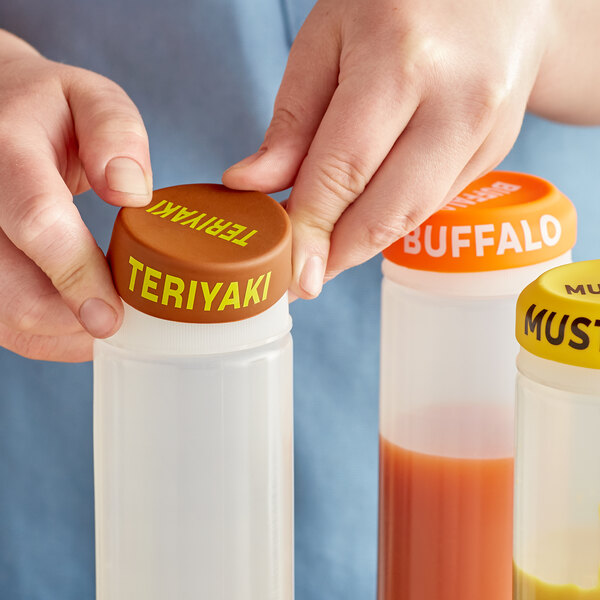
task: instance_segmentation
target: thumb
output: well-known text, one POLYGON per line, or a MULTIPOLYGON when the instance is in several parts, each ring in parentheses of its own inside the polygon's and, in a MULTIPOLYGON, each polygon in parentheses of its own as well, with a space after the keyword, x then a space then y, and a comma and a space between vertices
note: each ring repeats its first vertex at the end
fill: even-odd
POLYGON ((152 193, 152 175, 150 161, 148 137, 140 114, 133 102, 117 84, 99 75, 77 68, 67 88, 67 97, 71 108, 79 149, 79 156, 89 183, 96 193, 105 201, 116 206, 142 206, 150 201, 152 193))
POLYGON ((223 175, 223 184, 235 189, 258 190, 267 193, 283 190, 291 186, 307 153, 315 133, 337 86, 340 55, 339 35, 335 34, 331 18, 319 2, 309 15, 293 43, 284 75, 275 102, 273 116, 260 149, 255 153, 229 168, 223 175))

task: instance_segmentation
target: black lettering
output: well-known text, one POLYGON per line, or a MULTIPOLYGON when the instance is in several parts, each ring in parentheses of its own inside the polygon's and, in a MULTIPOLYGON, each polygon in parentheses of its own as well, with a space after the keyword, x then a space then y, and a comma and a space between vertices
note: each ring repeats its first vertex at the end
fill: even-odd
POLYGON ((584 287, 582 284, 579 285, 575 288, 567 284, 566 283, 565 287, 567 294, 571 294, 576 293, 584 295, 586 294, 584 287))
POLYGON ((532 304, 529 308, 526 314, 525 318, 524 331, 525 335, 529 335, 529 331, 535 332, 537 341, 540 341, 541 337, 541 324, 544 317, 547 312, 547 309, 543 309, 533 318, 533 314, 536 308, 536 304, 532 304))
POLYGON ((589 347, 590 339, 588 334, 581 326, 589 327, 592 321, 590 319, 583 317, 579 317, 574 319, 571 325, 571 330, 573 335, 581 341, 577 342, 570 340, 568 345, 574 349, 579 350, 584 350, 589 347))
POLYGON ((591 284, 587 284, 587 290, 592 294, 600 294, 600 284, 597 284, 597 289, 594 289, 594 286, 591 284))
POLYGON ((558 345, 563 344, 566 325, 570 317, 569 315, 564 315, 561 320, 559 327, 559 331, 556 337, 552 336, 551 330, 553 319, 558 314, 554 311, 550 313, 546 322, 545 331, 546 338, 550 344, 554 345, 558 345))

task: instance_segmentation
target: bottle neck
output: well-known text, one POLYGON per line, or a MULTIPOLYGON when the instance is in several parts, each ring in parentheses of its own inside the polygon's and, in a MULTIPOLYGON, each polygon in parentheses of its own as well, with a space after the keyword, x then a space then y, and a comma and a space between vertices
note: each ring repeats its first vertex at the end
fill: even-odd
POLYGON ((565 364, 539 357, 521 348, 517 360, 517 367, 520 374, 527 378, 545 386, 573 393, 597 396, 600 394, 600 370, 565 364))
POLYGON ((493 271, 471 272, 437 272, 412 269, 398 265, 386 259, 383 260, 382 269, 384 276, 388 279, 402 286, 439 295, 484 297, 497 296, 517 296, 522 290, 526 286, 547 270, 571 262, 571 251, 548 261, 523 267, 493 271))
POLYGON ((124 316, 122 325, 118 332, 103 342, 128 351, 133 351, 140 354, 157 354, 173 356, 208 355, 239 351, 263 345, 283 336, 290 331, 292 323, 289 313, 287 293, 272 306, 263 312, 248 319, 227 323, 187 323, 164 320, 146 314, 124 303, 124 316))

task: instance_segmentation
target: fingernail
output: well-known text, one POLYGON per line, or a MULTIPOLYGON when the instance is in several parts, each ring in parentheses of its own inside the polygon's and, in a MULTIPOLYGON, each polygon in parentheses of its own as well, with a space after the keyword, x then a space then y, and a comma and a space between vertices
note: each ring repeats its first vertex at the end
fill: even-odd
POLYGON ((113 330, 117 320, 117 315, 114 309, 102 300, 97 298, 89 298, 81 305, 79 313, 80 319, 86 330, 94 337, 101 338, 108 336, 113 330))
POLYGON ((299 280, 299 286, 305 293, 312 297, 318 296, 322 289, 325 266, 323 259, 317 255, 313 255, 304 264, 299 280))
POLYGON ((135 160, 124 157, 117 157, 109 161, 105 170, 105 174, 107 185, 112 191, 124 193, 135 196, 143 196, 144 202, 150 195, 150 191, 148 183, 141 167, 135 160))
POLYGON ((248 167, 255 162, 262 156, 266 153, 267 149, 263 148, 258 150, 257 152, 247 157, 235 164, 228 168, 226 172, 231 170, 248 167))

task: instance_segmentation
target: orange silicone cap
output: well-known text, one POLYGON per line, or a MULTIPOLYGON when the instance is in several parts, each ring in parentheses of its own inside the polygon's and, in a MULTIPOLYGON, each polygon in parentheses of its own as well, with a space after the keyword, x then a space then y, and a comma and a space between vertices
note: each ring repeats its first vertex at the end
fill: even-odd
POLYGON ((399 265, 413 269, 440 272, 472 272, 500 270, 542 263, 567 253, 576 242, 576 212, 572 202, 550 183, 532 175, 508 172, 494 171, 475 181, 445 207, 434 214, 419 227, 390 246, 383 253, 385 258, 399 265))
POLYGON ((151 203, 145 208, 122 208, 115 221, 108 257, 117 291, 126 303, 147 314, 172 321, 210 323, 237 321, 263 312, 283 296, 291 282, 291 226, 285 210, 273 199, 259 192, 242 192, 230 190, 221 185, 193 184, 155 190, 151 203))

